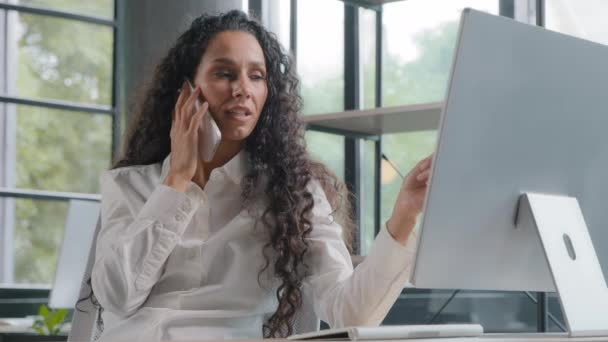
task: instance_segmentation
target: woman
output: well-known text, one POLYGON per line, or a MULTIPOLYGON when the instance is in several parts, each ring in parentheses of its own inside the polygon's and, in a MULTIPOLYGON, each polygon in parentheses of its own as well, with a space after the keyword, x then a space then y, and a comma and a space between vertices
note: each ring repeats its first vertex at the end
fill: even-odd
POLYGON ((311 161, 305 149, 302 124, 298 117, 300 102, 297 79, 289 57, 282 50, 274 35, 238 10, 219 16, 202 16, 196 19, 160 63, 127 138, 123 157, 102 178, 102 226, 98 237, 92 285, 96 299, 105 310, 103 340, 163 340, 182 339, 279 337, 293 333, 293 321, 303 304, 303 293, 308 293, 316 314, 333 327, 353 325, 378 325, 398 296, 410 273, 415 243, 412 233, 416 217, 421 210, 430 167, 430 158, 423 160, 405 179, 391 217, 380 233, 365 261, 354 272, 341 227, 332 217, 344 207, 340 191, 343 186, 325 167, 311 161), (200 156, 198 142, 204 132, 198 129, 204 115, 212 115, 222 133, 222 140, 212 160, 206 163, 200 156), (184 79, 191 80, 195 90, 191 92, 184 79), (196 99, 204 103, 195 111, 196 99))

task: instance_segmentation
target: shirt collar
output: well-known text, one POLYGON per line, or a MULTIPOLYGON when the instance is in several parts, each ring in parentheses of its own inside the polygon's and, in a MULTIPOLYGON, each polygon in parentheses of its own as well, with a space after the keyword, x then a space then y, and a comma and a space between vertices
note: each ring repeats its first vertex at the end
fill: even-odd
MULTIPOLYGON (((243 149, 240 152, 225 164, 214 171, 217 172, 223 172, 236 184, 240 184, 241 180, 246 174, 248 170, 248 165, 247 154, 243 149)), ((160 179, 162 183, 167 175, 169 171, 170 165, 170 159, 171 153, 162 162, 160 179)))

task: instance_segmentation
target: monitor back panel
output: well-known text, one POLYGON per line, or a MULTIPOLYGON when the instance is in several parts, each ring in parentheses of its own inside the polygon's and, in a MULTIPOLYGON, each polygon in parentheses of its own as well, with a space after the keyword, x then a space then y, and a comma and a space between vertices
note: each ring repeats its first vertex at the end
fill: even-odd
POLYGON ((519 196, 523 191, 574 196, 578 199, 605 275, 608 271, 608 101, 608 47, 473 10, 464 10, 444 111, 442 115, 437 150, 425 207, 413 280, 414 285, 423 288, 443 288, 550 291, 554 288, 537 233, 534 229, 515 229, 514 221, 519 196))

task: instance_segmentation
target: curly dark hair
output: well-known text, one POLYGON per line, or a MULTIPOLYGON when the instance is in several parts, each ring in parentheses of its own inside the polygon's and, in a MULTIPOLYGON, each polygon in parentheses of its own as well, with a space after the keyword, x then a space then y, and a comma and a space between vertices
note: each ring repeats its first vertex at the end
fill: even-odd
POLYGON ((334 211, 334 215, 343 227, 345 242, 350 250, 353 223, 350 214, 350 196, 343 183, 321 163, 312 160, 306 150, 304 135, 304 125, 298 116, 302 102, 299 92, 299 82, 290 56, 284 52, 275 35, 266 30, 257 20, 249 18, 245 13, 237 10, 214 16, 203 15, 195 19, 188 30, 183 33, 158 66, 128 130, 122 155, 115 163, 113 168, 135 165, 144 165, 162 162, 170 152, 171 113, 177 100, 177 91, 185 78, 193 79, 200 61, 210 41, 216 34, 226 31, 241 31, 254 35, 263 50, 267 71, 268 96, 256 126, 244 144, 251 167, 242 182, 242 195, 246 204, 260 195, 256 190, 264 174, 264 189, 268 206, 264 211, 261 218, 268 230, 269 239, 264 248, 265 265, 260 274, 273 264, 274 274, 281 282, 277 290, 278 308, 263 326, 264 337, 283 337, 292 334, 295 315, 302 304, 301 286, 307 270, 304 260, 308 251, 307 237, 313 228, 310 215, 314 205, 313 197, 307 187, 312 180, 319 181, 334 211))

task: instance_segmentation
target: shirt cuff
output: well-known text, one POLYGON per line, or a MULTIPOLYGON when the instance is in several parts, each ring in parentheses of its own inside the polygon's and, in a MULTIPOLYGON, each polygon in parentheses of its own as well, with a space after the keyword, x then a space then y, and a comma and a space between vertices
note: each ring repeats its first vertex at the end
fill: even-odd
POLYGON ((186 192, 185 193, 188 198, 198 204, 207 203, 207 196, 205 192, 195 183, 191 181, 190 181, 187 186, 186 192))
POLYGON ((149 197, 138 216, 141 219, 152 220, 160 224, 160 228, 168 230, 180 236, 187 226, 197 209, 204 204, 208 203, 208 199, 205 193, 199 186, 192 182, 188 184, 185 194, 179 191, 163 184, 159 184, 149 197))
POLYGON ((405 246, 400 243, 393 238, 388 231, 388 229, 385 224, 376 238, 366 259, 376 267, 374 267, 384 278, 391 279, 395 279, 405 272, 409 272, 414 261, 417 243, 417 236, 414 229, 410 234, 405 246))

